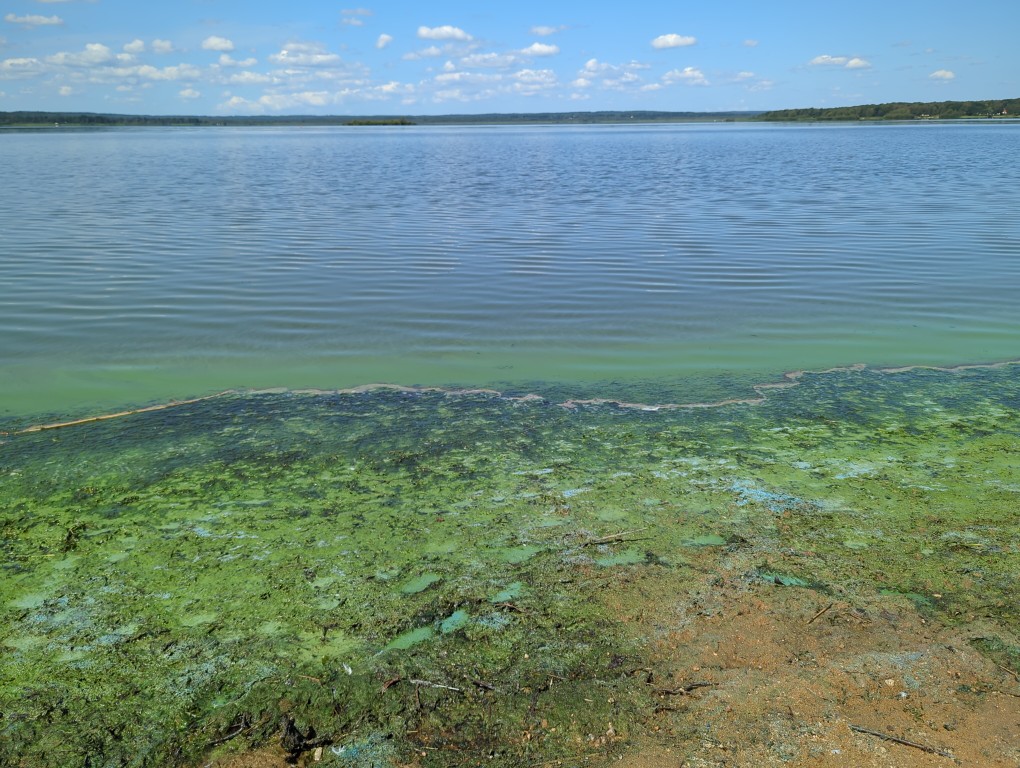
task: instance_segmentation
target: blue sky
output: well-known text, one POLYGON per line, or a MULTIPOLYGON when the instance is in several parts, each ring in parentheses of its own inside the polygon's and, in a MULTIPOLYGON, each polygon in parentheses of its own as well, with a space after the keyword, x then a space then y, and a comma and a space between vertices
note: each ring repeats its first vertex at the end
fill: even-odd
POLYGON ((351 2, 256 0, 3 0, 0 14, 0 110, 62 110, 157 114, 426 114, 540 111, 640 110, 705 111, 844 105, 876 102, 1020 98, 1020 3, 1010 0, 862 0, 833 4, 818 0, 684 2, 470 2, 466 0, 351 2))

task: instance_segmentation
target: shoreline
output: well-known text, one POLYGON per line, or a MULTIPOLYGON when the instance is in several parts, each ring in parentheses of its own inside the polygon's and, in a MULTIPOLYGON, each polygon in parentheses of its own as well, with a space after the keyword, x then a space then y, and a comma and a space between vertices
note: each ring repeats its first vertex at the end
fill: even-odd
MULTIPOLYGON (((0 430, 0 436, 10 437, 79 426, 146 413, 156 412, 230 396, 247 396, 273 394, 311 395, 315 396, 359 394, 387 391, 410 393, 438 393, 450 396, 486 395, 514 402, 524 402, 547 399, 537 393, 509 396, 498 390, 484 387, 474 388, 405 385, 389 383, 373 383, 338 389, 290 388, 226 389, 209 395, 181 400, 173 400, 133 409, 78 418, 65 421, 36 424, 20 429, 8 431, 0 430)), ((892 375, 923 370, 948 373, 955 373, 970 370, 998 369, 1020 364, 1020 357, 996 362, 963 364, 950 366, 922 365, 872 367, 863 362, 820 370, 800 369, 783 373, 777 381, 755 384, 750 387, 758 396, 703 402, 675 403, 649 403, 631 402, 613 398, 568 399, 556 404, 564 409, 574 409, 587 406, 611 405, 623 409, 651 412, 721 408, 733 405, 759 406, 766 402, 770 391, 796 387, 805 376, 869 371, 881 374, 892 375)))

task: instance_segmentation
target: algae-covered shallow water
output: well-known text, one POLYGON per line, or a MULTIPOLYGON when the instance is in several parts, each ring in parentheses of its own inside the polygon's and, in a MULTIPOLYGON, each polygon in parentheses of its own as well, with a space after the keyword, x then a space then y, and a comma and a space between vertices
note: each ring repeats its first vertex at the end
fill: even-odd
POLYGON ((745 558, 741 579, 760 588, 816 591, 823 596, 900 595, 936 624, 981 626, 974 642, 1004 668, 1019 669, 1017 597, 1020 556, 1020 367, 1006 366, 958 370, 845 371, 805 375, 792 387, 769 390, 763 402, 696 409, 584 404, 479 393, 405 392, 237 394, 78 426, 6 435, 0 443, 0 503, 4 551, 0 598, 0 764, 37 766, 197 764, 208 756, 277 738, 282 717, 293 719, 291 745, 324 747, 324 764, 368 766, 420 761, 424 765, 588 763, 617 755, 663 709, 647 684, 650 647, 680 619, 663 607, 660 629, 635 637, 600 597, 605 589, 635 573, 660 574, 681 591, 725 559, 745 558))

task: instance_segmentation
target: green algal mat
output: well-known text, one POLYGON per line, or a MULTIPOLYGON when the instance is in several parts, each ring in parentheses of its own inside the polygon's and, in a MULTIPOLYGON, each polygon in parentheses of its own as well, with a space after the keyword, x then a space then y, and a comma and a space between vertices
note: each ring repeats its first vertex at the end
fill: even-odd
POLYGON ((0 436, 0 520, 3 554, 0 588, 0 764, 31 766, 184 766, 278 738, 295 754, 318 747, 336 765, 387 765, 424 752, 430 765, 525 764, 603 756, 623 747, 650 710, 649 690, 641 675, 645 646, 621 630, 597 596, 608 580, 630 569, 657 569, 682 578, 692 559, 714 551, 761 550, 761 563, 746 578, 790 588, 886 591, 909 596, 933 621, 961 622, 977 614, 994 632, 982 642, 998 663, 1016 670, 1020 556, 1020 367, 1010 365, 954 371, 848 371, 802 376, 796 386, 769 391, 764 403, 673 409, 506 398, 495 394, 385 391, 341 394, 237 394, 93 423, 0 436), (809 552, 795 572, 776 571, 767 552, 809 552), (520 737, 537 721, 559 724, 539 742, 520 737))

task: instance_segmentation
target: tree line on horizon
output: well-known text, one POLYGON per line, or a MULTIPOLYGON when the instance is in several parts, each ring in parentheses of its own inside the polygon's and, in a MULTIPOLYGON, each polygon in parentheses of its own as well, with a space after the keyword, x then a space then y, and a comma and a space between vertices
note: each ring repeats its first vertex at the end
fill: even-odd
POLYGON ((761 121, 815 121, 894 120, 1011 117, 1020 116, 1020 99, 1006 99, 986 101, 902 102, 827 108, 811 108, 776 110, 758 114, 753 119, 761 121))
POLYGON ((708 121, 839 121, 985 118, 996 117, 1020 117, 1020 99, 984 101, 902 102, 826 108, 809 108, 766 111, 691 112, 643 111, 621 111, 461 114, 409 116, 347 116, 325 115, 249 116, 180 116, 134 115, 76 112, 20 111, 0 112, 0 127, 33 126, 71 126, 94 127, 137 126, 195 127, 202 126, 275 126, 412 125, 527 124, 576 124, 708 121))
POLYGON ((74 126, 97 127, 130 126, 296 126, 331 126, 493 124, 575 124, 747 119, 758 112, 676 112, 654 111, 610 111, 555 113, 506 113, 399 116, 280 115, 274 116, 173 116, 133 115, 75 112, 16 111, 12 112, 0 112, 0 126, 74 126))

